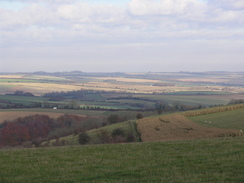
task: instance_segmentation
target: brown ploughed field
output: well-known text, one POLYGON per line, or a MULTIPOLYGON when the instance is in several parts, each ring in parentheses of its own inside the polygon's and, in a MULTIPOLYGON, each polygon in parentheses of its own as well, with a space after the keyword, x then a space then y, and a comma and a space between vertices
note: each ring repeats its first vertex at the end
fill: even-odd
POLYGON ((240 132, 239 130, 224 129, 214 128, 205 127, 192 122, 188 118, 183 115, 177 114, 173 115, 163 115, 154 117, 146 118, 141 119, 137 121, 138 129, 138 130, 141 134, 141 138, 143 142, 167 141, 180 140, 197 139, 206 138, 223 137, 234 136, 238 136, 240 132))

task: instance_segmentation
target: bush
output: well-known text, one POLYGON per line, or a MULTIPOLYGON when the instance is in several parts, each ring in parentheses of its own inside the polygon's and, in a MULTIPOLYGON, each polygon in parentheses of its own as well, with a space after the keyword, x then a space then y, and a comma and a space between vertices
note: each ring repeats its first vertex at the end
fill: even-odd
POLYGON ((131 133, 127 134, 126 138, 126 142, 135 142, 136 140, 135 136, 131 133))
POLYGON ((104 129, 100 129, 97 134, 97 139, 98 139, 97 143, 100 144, 104 144, 113 142, 112 141, 112 139, 109 132, 108 131, 104 129))
POLYGON ((113 138, 117 136, 125 137, 125 133, 124 132, 121 128, 116 128, 118 129, 114 129, 111 134, 113 138))
POLYGON ((107 118, 109 123, 110 124, 114 124, 119 122, 120 120, 118 115, 117 114, 113 114, 111 115, 107 118))
POLYGON ((142 119, 143 117, 144 116, 140 113, 137 113, 136 118, 138 119, 142 119))
POLYGON ((82 132, 82 134, 81 132, 78 138, 79 144, 83 145, 89 142, 90 138, 86 132, 82 132))

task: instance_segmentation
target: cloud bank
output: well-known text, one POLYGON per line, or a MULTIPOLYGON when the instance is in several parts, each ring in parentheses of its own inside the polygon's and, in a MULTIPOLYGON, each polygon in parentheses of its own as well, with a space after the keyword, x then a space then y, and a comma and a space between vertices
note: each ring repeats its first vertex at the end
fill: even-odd
POLYGON ((244 1, 236 0, 135 0, 121 2, 94 0, 92 4, 91 1, 79 0, 3 0, 0 4, 0 60, 1 66, 0 71, 11 71, 10 64, 15 65, 16 68, 12 67, 12 71, 23 70, 72 70, 77 69, 87 71, 167 71, 190 70, 240 70, 240 63, 243 67, 244 49, 244 1))

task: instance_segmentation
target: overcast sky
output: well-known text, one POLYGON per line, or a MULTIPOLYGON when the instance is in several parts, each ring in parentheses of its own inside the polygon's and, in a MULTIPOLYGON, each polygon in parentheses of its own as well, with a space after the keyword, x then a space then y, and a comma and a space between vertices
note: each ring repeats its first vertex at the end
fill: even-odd
POLYGON ((78 70, 86 72, 134 72, 209 71, 244 71, 244 0, 0 0, 0 72, 67 71, 78 70))

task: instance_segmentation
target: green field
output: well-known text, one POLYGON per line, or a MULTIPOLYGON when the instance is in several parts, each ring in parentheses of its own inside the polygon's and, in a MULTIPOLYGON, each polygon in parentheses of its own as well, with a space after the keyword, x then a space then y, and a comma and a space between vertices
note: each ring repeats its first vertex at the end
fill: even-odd
POLYGON ((60 106, 71 105, 72 102, 75 101, 75 105, 81 107, 81 108, 85 107, 86 108, 87 106, 95 108, 95 107, 99 107, 105 109, 142 109, 139 107, 133 106, 129 103, 115 102, 117 103, 112 102, 102 102, 99 100, 97 95, 91 94, 90 96, 88 95, 87 94, 84 98, 84 100, 74 100, 74 99, 59 101, 50 101, 49 98, 41 97, 18 96, 12 95, 0 95, 0 105, 1 103, 4 107, 5 106, 9 103, 18 104, 23 104, 27 106, 29 106, 32 104, 39 103, 42 105, 60 106), (99 101, 94 101, 97 100, 99 101))
POLYGON ((234 95, 230 95, 226 94, 225 95, 215 94, 216 95, 211 94, 197 95, 192 92, 192 96, 191 94, 184 95, 178 94, 170 95, 172 94, 152 95, 136 95, 134 96, 152 100, 164 101, 170 104, 174 103, 175 102, 179 102, 186 105, 196 105, 201 104, 206 106, 217 105, 226 105, 230 100, 233 96, 234 95))
POLYGON ((0 95, 0 100, 6 101, 14 103, 23 103, 27 104, 37 102, 41 102, 48 101, 48 98, 38 97, 21 96, 8 95, 0 95))
POLYGON ((0 150, 0 182, 7 183, 33 183, 46 182, 51 183, 66 182, 131 182, 167 182, 190 183, 235 183, 239 183, 244 182, 244 154, 243 137, 237 138, 223 138, 208 140, 180 141, 176 142, 140 143, 107 145, 66 147, 56 148, 26 149, 12 150, 0 150))
POLYGON ((190 117, 191 120, 202 125, 203 125, 211 127, 223 128, 232 129, 237 129, 244 130, 244 108, 240 109, 229 111, 215 113, 204 115, 194 116, 190 117))
MULTIPOLYGON (((128 116, 128 118, 130 118, 135 117, 138 112, 136 111, 125 110, 117 111, 110 111, 104 110, 106 111, 100 110, 84 110, 66 109, 57 109, 57 110, 42 108, 27 108, 29 109, 23 108, 24 109, 20 108, 21 109, 0 109, 0 112, 10 111, 29 112, 27 111, 34 112, 44 112, 57 113, 61 113, 66 114, 64 113, 71 114, 84 115, 88 115, 97 116, 101 114, 107 116, 108 116, 111 114, 117 114, 123 116, 128 116)), ((139 112, 142 113, 144 117, 145 116, 155 115, 156 113, 156 111, 146 111, 144 112, 139 112)))

